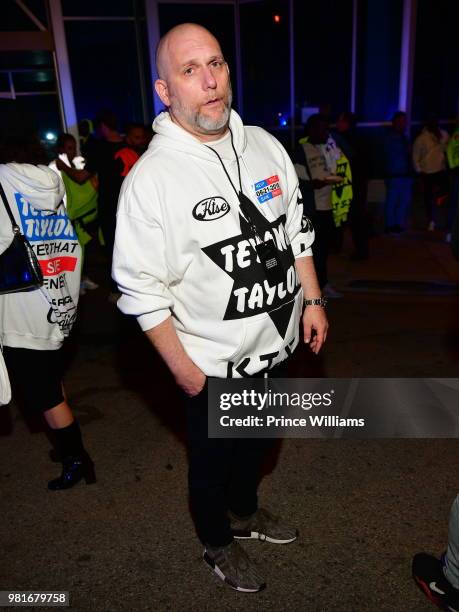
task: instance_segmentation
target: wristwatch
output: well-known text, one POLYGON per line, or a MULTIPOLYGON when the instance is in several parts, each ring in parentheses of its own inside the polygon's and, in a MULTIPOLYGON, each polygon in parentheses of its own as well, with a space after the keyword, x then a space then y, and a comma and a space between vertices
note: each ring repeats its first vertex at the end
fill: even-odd
POLYGON ((304 305, 307 306, 312 305, 316 305, 324 307, 326 306, 328 300, 323 297, 319 297, 321 298, 305 299, 304 300, 304 305))

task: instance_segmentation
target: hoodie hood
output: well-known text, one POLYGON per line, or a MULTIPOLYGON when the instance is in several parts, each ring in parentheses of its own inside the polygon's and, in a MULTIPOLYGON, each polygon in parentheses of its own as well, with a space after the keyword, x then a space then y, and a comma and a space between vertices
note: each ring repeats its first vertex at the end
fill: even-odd
POLYGON ((42 165, 37 166, 29 164, 8 163, 10 164, 0 165, 0 181, 9 183, 10 188, 15 192, 18 192, 37 209, 52 212, 56 211, 65 193, 65 189, 61 178, 52 170, 46 166, 42 165))
MULTIPOLYGON (((172 121, 169 112, 161 112, 155 119, 153 123, 153 128, 155 135, 149 146, 149 150, 154 150, 161 147, 178 150, 182 153, 186 152, 191 155, 219 164, 218 159, 213 152, 208 149, 212 146, 212 141, 205 143, 201 142, 194 136, 172 121)), ((233 110, 231 110, 229 125, 232 133, 234 146, 239 156, 243 154, 247 146, 247 140, 242 121, 238 114, 233 110)))

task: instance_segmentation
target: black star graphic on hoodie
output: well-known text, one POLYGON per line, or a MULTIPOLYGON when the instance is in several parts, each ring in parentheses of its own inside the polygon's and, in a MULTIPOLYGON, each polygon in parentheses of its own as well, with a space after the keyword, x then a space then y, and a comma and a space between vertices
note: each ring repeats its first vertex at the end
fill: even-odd
POLYGON ((209 258, 232 278, 234 282, 223 319, 230 320, 245 318, 267 312, 280 335, 284 339, 295 304, 294 297, 300 289, 295 269, 293 253, 289 243, 285 229, 286 216, 282 214, 275 222, 270 222, 254 207, 250 212, 251 218, 256 224, 258 234, 264 241, 272 237, 277 248, 277 253, 285 272, 285 281, 276 286, 270 287, 263 267, 254 249, 255 241, 245 218, 239 214, 241 232, 240 234, 201 249, 209 258))

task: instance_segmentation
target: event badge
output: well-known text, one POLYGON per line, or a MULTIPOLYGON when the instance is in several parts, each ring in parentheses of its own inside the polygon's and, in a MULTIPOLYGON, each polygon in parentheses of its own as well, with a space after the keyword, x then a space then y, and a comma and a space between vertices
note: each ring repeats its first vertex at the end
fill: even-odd
MULTIPOLYGON (((279 253, 272 238, 261 242, 255 246, 256 252, 264 270, 266 278, 270 286, 275 286, 285 280, 285 272, 279 257, 279 253)), ((251 209, 253 209, 253 204, 242 191, 238 195, 241 209, 248 222, 255 239, 259 235, 251 213, 251 209)), ((257 214, 256 208, 254 213, 257 214)))
POLYGON ((256 251, 264 270, 268 282, 271 287, 283 282, 285 279, 285 275, 282 264, 279 258, 278 253, 273 240, 271 239, 256 245, 256 251))

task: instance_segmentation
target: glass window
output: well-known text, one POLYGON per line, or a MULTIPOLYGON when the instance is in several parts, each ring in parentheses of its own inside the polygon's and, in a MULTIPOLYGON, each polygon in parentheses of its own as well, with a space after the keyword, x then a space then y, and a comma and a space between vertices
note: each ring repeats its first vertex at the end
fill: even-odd
POLYGON ((61 129, 58 95, 56 93, 51 95, 43 95, 19 96, 13 103, 9 100, 0 100, 0 116, 7 116, 7 110, 13 105, 22 113, 27 117, 31 117, 31 122, 38 134, 40 139, 47 150, 49 159, 55 156, 53 148, 55 144, 55 140, 61 129))
POLYGON ((133 0, 97 0, 96 2, 93 0, 62 0, 62 11, 64 16, 133 16, 133 0))
POLYGON ((38 69, 36 70, 32 70, 13 72, 13 81, 16 92, 35 92, 54 91, 56 90, 56 86, 54 69, 38 69))
POLYGON ((23 97, 19 98, 22 107, 36 117, 38 133, 42 142, 49 148, 53 147, 55 143, 54 139, 46 138, 51 135, 56 136, 62 131, 60 118, 59 103, 57 94, 52 95, 38 95, 23 97))
POLYGON ((279 128, 285 121, 289 123, 290 105, 289 39, 289 14, 287 2, 280 3, 278 9, 272 3, 258 2, 251 2, 240 6, 241 26, 241 43, 244 109, 244 119, 246 123, 259 125, 272 130, 279 128))
POLYGON ((333 117, 345 110, 350 110, 351 86, 353 1, 349 0, 338 2, 334 0, 323 0, 319 3, 307 2, 296 0, 294 9, 295 31, 295 78, 297 117, 298 124, 301 117, 298 111, 303 107, 319 107, 330 104, 333 117))
POLYGON ((358 48, 356 109, 361 121, 384 121, 389 119, 398 108, 403 4, 400 0, 387 0, 383 3, 366 0, 359 0, 358 21, 358 48))
POLYGON ((8 73, 4 72, 0 72, 0 92, 9 92, 10 90, 10 85, 9 80, 8 73))
POLYGON ((153 95, 153 88, 149 54, 149 44, 146 20, 142 18, 137 22, 139 23, 141 50, 142 67, 146 93, 147 113, 148 114, 147 123, 151 124, 154 118, 153 95))
MULTIPOLYGON (((38 31, 38 27, 26 13, 18 6, 14 0, 3 0, 1 3, 1 31, 38 31)), ((47 27, 46 11, 44 0, 28 0, 25 4, 34 15, 47 27)))
POLYGON ((440 119, 453 119, 457 112, 459 84, 458 50, 456 2, 444 2, 440 3, 430 0, 419 0, 418 5, 415 57, 412 115, 414 120, 423 121, 429 113, 437 114, 440 119))
POLYGON ((77 115, 78 119, 93 118, 100 109, 107 108, 113 110, 119 117, 121 129, 128 121, 143 122, 140 86, 140 76, 138 66, 134 22, 71 21, 65 23, 68 50, 77 115))
MULTIPOLYGON (((0 57, 0 71, 12 71, 14 88, 17 95, 17 104, 28 114, 35 118, 35 122, 41 139, 48 145, 45 136, 47 132, 56 135, 61 129, 59 103, 57 94, 53 58, 50 51, 15 51, 13 52, 1 52, 0 57), (28 96, 22 96, 21 93, 27 92, 28 96)), ((10 91, 7 72, 0 72, 0 91, 10 91)))
POLYGON ((48 68, 53 69, 53 60, 51 52, 47 51, 9 51, 0 53, 0 69, 12 70, 25 68, 44 69, 48 68))

